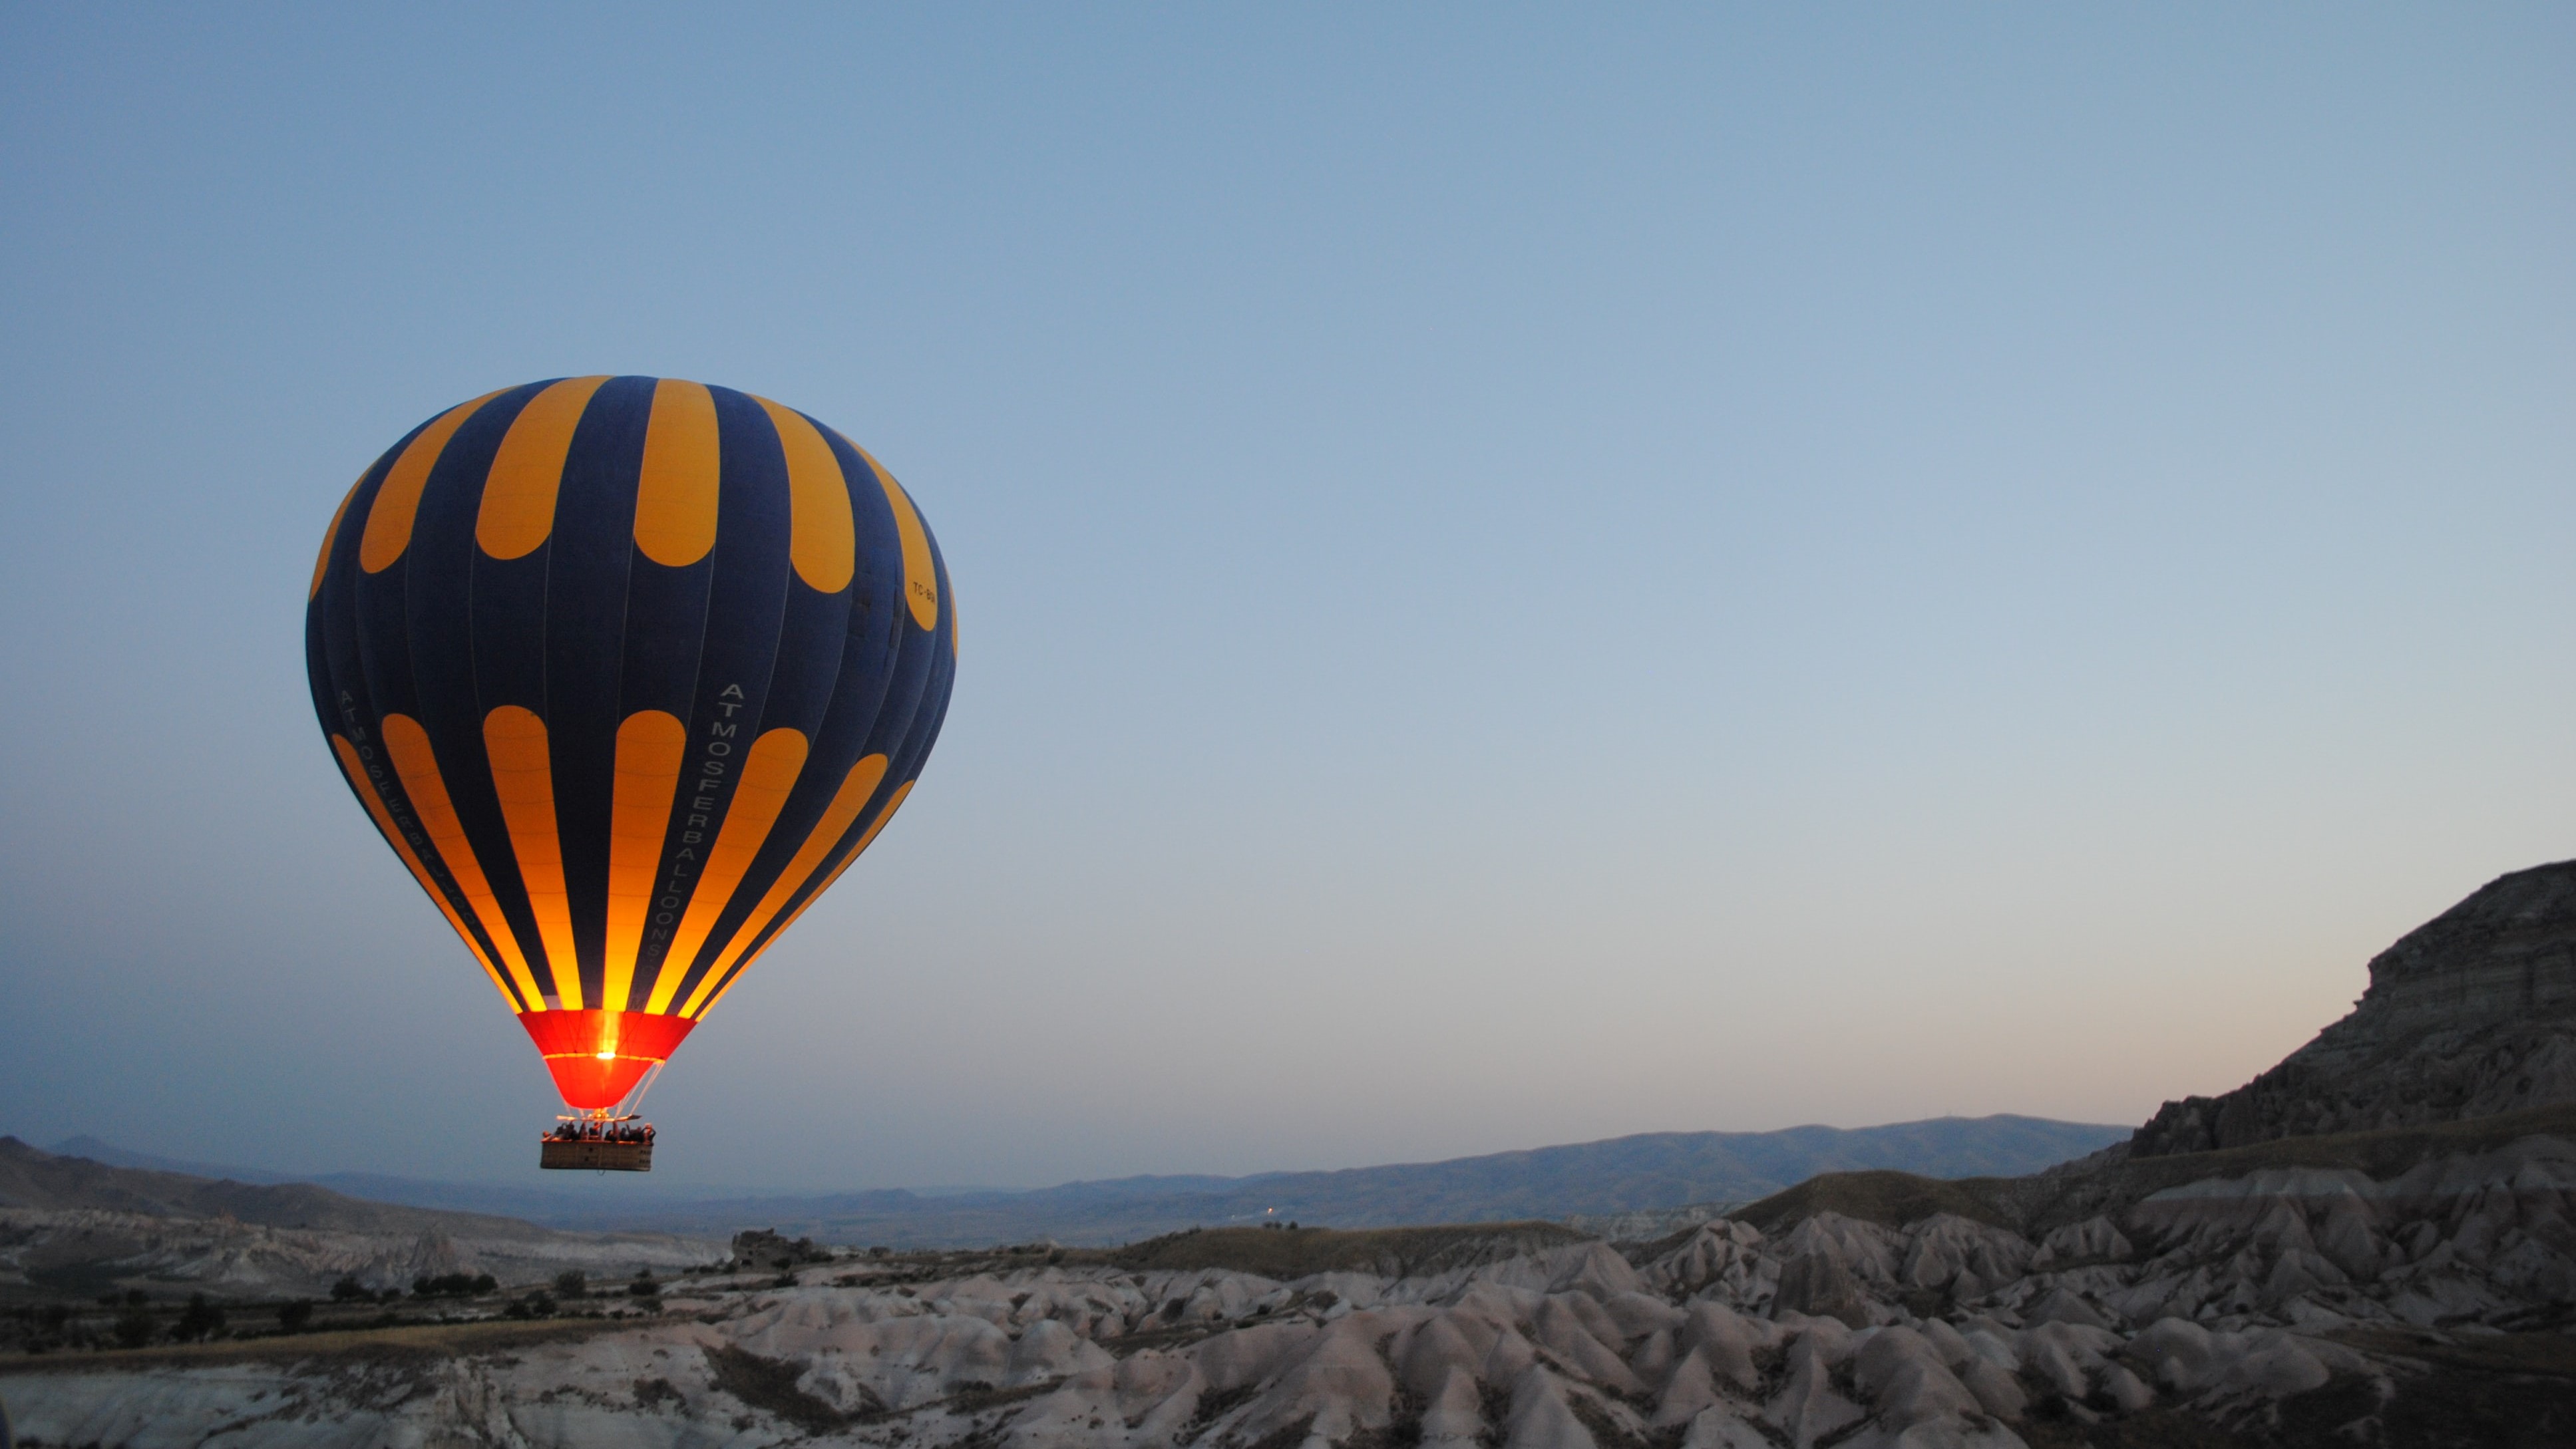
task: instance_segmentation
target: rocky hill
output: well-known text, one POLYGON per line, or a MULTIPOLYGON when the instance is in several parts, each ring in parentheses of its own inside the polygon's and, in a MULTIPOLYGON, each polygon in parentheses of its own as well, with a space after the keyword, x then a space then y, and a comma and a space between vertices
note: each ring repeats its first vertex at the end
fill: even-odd
POLYGON ((44 1152, 13 1137, 0 1136, 0 1207, 27 1209, 92 1209, 162 1217, 228 1218, 245 1224, 383 1234, 413 1234, 433 1230, 463 1231, 480 1235, 543 1235, 543 1228, 501 1217, 438 1211, 360 1200, 312 1184, 256 1184, 177 1173, 117 1167, 84 1158, 44 1152))
POLYGON ((2369 987, 2352 1012, 2279 1064, 2232 1093, 2169 1102, 2133 1137, 2127 1152, 2140 1157, 2209 1151, 2296 1136, 2425 1125, 2576 1102, 2576 860, 2503 875, 2393 945, 2369 963, 2369 987))
POLYGON ((30 1444, 188 1443, 193 1432, 243 1446, 827 1444, 969 1449, 1440 1445, 1543 1449, 2012 1449, 2028 1445, 2562 1445, 2576 1439, 2576 1342, 2561 1332, 2576 1281, 2566 1222, 2576 1206, 2576 1144, 2538 1138, 2440 1159, 2391 1184, 2319 1169, 2196 1182, 2037 1234, 1939 1209, 1894 1226, 1811 1205, 1707 1223, 1655 1245, 1567 1242, 1547 1226, 1359 1233, 1238 1229, 1182 1234, 1118 1253, 842 1256, 792 1277, 740 1273, 666 1281, 647 1318, 419 1327, 375 1335, 311 1335, 0 1362, 0 1387, 30 1444))
POLYGON ((499 1217, 363 1202, 309 1184, 259 1185, 123 1168, 43 1152, 13 1138, 0 1138, 0 1300, 86 1297, 108 1291, 137 1291, 157 1296, 190 1291, 268 1297, 320 1294, 345 1277, 372 1289, 398 1288, 423 1275, 490 1273, 504 1282, 540 1282, 567 1268, 610 1277, 696 1265, 724 1257, 722 1244, 655 1233, 573 1233, 499 1217))

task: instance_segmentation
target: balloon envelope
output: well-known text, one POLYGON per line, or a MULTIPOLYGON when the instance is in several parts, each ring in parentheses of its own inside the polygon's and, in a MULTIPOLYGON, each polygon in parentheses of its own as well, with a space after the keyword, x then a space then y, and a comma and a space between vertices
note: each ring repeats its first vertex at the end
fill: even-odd
POLYGON ((615 1105, 672 1052, 774 938, 867 846, 901 805, 940 730, 955 670, 955 618, 943 562, 927 526, 895 478, 846 438, 801 413, 744 393, 674 379, 589 377, 525 384, 457 405, 415 428, 360 475, 326 532, 310 590, 305 641, 314 706, 352 791, 529 1032, 568 1104, 589 1110, 615 1105))

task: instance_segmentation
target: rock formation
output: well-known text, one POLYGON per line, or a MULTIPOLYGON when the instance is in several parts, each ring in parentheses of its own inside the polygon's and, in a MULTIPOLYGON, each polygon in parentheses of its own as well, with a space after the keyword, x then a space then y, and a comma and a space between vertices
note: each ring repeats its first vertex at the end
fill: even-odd
POLYGON ((2563 862, 2503 875, 2370 961, 2370 985, 2351 1013, 2279 1064, 2232 1093, 2168 1102, 2131 1140, 2132 1157, 2198 1152, 2294 1137, 2450 1122, 2542 1106, 2576 1104, 2576 862, 2563 862))
POLYGON ((276 1297, 321 1295, 344 1277, 372 1290, 400 1288, 423 1276, 488 1272, 506 1283, 541 1282, 566 1269, 609 1278, 702 1265, 724 1256, 717 1243, 660 1234, 565 1232, 498 1217, 377 1204, 306 1185, 258 1186, 116 1167, 41 1152, 13 1138, 0 1138, 0 1293, 79 1283, 82 1297, 108 1287, 167 1293, 180 1288, 241 1296, 276 1297))
MULTIPOLYGON (((396 1344, 340 1353, 278 1340, 129 1365, 110 1355, 0 1365, 0 1387, 28 1444, 168 1443, 174 1426, 221 1427, 225 1445, 919 1444, 925 1447, 1503 1445, 1508 1449, 2020 1447, 2027 1432, 2160 1413, 2298 1443, 2344 1443, 2399 1430, 2454 1345, 2434 1325, 2563 1321, 2576 1297, 2576 1143, 2544 1138, 2432 1163, 2391 1183, 2320 1171, 2192 1183, 2036 1236, 1945 1212, 1896 1227, 1820 1210, 1772 1234, 1744 1220, 1716 1219, 1653 1246, 1579 1242, 1409 1277, 1334 1270, 1283 1279, 1236 1271, 992 1259, 925 1279, 918 1262, 844 1256, 810 1285, 781 1287, 768 1271, 665 1282, 659 1317, 573 1326, 557 1337, 406 1357, 396 1344)), ((2576 1409, 2564 1395, 2515 1409, 2532 1432, 2576 1434, 2576 1409)), ((1216 1257, 1271 1233, 1240 1229, 1195 1239, 1216 1257)))

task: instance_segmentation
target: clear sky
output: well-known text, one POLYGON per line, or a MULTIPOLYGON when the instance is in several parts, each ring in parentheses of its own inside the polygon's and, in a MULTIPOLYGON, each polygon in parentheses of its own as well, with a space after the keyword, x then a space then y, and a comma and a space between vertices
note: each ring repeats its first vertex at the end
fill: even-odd
POLYGON ((2245 1081, 2348 1007, 2371 954, 2499 872, 2576 854, 2576 10, 2565 6, 1103 7, 75 7, 0 7, 0 731, 0 1129, 43 1143, 80 1132, 217 1162, 531 1180, 548 1079, 477 969, 347 795, 309 710, 300 634, 314 547, 350 479, 417 421, 496 386, 591 371, 680 375, 778 397, 864 442, 920 500, 952 567, 964 649, 948 727, 904 815, 690 1042, 654 1095, 666 1182, 802 1189, 1346 1166, 1671 1130, 2014 1112, 2111 1122, 2245 1081))

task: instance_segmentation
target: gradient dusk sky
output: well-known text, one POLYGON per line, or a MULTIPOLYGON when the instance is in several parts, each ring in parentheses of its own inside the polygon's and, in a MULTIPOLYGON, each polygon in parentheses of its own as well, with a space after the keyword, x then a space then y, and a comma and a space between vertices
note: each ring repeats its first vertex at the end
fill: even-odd
POLYGON ((673 374, 766 394, 837 426, 906 481, 952 568, 963 650, 946 731, 902 817, 707 1022, 655 1090, 664 1183, 800 1189, 1351 1166, 1661 1131, 2010 1112, 2116 1123, 2247 1080, 2348 1008, 2372 953, 2495 875, 2576 852, 2576 7, 2540 6, 57 6, 0 6, 0 675, 10 684, 0 877, 0 1130, 44 1145, 79 1132, 198 1161, 526 1181, 554 1099, 528 1041, 341 784, 305 693, 301 626, 315 545, 350 480, 422 418, 492 388, 571 373, 673 374))

